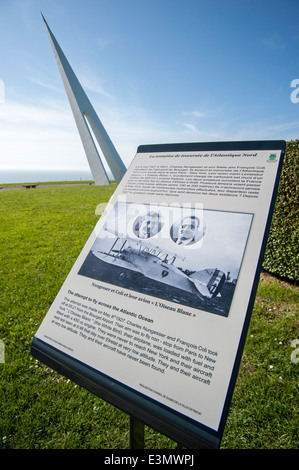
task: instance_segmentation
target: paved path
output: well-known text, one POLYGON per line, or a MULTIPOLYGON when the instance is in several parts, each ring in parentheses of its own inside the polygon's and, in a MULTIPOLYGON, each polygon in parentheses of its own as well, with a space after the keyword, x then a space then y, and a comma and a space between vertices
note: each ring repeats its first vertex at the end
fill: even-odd
POLYGON ((31 188, 29 189, 34 189, 38 188, 54 186, 67 186, 86 185, 92 185, 95 183, 86 182, 88 183, 83 183, 77 182, 79 183, 57 183, 53 184, 49 183, 44 184, 34 183, 26 185, 25 183, 23 184, 18 185, 14 186, 2 187, 0 185, 0 192, 12 190, 19 190, 28 189, 29 186, 31 188))

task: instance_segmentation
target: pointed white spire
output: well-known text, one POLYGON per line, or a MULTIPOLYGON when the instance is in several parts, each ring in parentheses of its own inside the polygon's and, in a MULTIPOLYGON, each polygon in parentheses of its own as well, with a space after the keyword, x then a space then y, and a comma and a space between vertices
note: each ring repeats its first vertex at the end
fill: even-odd
POLYGON ((110 184, 110 182, 92 137, 88 124, 89 124, 108 164, 116 182, 118 184, 127 170, 89 100, 59 45, 51 31, 45 19, 42 15, 49 37, 54 54, 62 79, 74 117, 91 170, 96 185, 103 185, 110 184))

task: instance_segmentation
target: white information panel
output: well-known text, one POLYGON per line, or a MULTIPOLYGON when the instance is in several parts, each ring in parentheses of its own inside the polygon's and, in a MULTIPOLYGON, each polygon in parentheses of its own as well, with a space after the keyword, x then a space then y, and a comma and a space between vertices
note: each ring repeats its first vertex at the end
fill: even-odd
POLYGON ((119 185, 38 330, 33 343, 33 354, 43 343, 81 364, 116 382, 127 391, 149 401, 155 415, 155 405, 180 417, 217 437, 221 435, 247 331, 280 174, 285 143, 280 141, 201 144, 184 144, 140 147, 130 167, 119 185))

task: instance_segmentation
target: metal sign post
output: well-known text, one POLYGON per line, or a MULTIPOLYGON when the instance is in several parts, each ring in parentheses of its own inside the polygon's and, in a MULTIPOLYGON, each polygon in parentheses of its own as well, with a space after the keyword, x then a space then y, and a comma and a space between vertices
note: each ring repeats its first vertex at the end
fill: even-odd
POLYGON ((129 439, 129 443, 130 449, 144 449, 144 424, 142 423, 138 420, 131 416, 130 415, 129 432, 130 434, 129 439))

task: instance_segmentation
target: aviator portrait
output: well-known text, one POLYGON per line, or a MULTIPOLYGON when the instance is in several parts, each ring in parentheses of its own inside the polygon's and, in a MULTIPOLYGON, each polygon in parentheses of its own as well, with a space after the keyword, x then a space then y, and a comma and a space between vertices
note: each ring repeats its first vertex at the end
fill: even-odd
POLYGON ((202 221, 197 215, 190 214, 182 218, 178 221, 173 224, 170 230, 170 235, 172 239, 177 245, 184 246, 188 246, 193 244, 199 241, 203 236, 205 232, 205 228, 202 221))
POLYGON ((149 211, 143 215, 138 217, 134 223, 133 230, 136 236, 141 239, 146 239, 152 237, 158 233, 159 233, 162 227, 162 222, 160 213, 156 211, 149 211))

